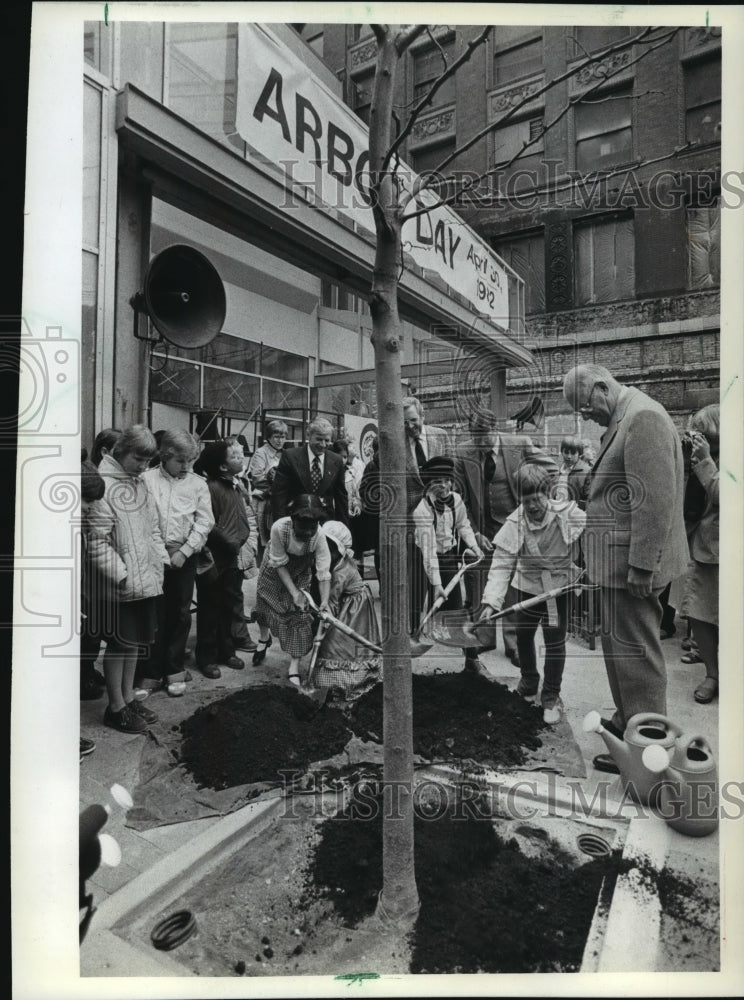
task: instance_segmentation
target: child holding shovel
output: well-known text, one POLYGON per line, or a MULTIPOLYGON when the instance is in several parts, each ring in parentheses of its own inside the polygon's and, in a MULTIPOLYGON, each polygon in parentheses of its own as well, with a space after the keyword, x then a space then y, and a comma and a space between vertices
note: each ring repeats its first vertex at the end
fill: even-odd
MULTIPOLYGON (((371 595, 358 570, 354 556, 351 530, 339 521, 328 521, 320 528, 326 538, 331 556, 331 576, 329 607, 333 617, 376 646, 380 645, 380 633, 371 595)), ((345 702, 352 702, 372 688, 381 679, 382 657, 331 623, 324 632, 318 651, 318 657, 308 676, 308 687, 328 688, 339 693, 345 702)))
MULTIPOLYGON (((461 497, 454 489, 454 460, 445 456, 437 456, 430 459, 421 466, 420 473, 425 489, 423 497, 413 512, 416 545, 420 548, 427 578, 429 607, 438 600, 442 600, 441 608, 448 611, 462 610, 464 605, 460 587, 456 585, 447 596, 444 590, 457 573, 465 551, 471 551, 476 559, 483 559, 483 553, 478 544, 461 497)), ((477 655, 477 648, 465 648, 465 670, 479 672, 485 669, 477 655)))
POLYGON ((255 616, 260 628, 260 634, 253 660, 255 666, 262 662, 275 634, 283 651, 289 654, 288 681, 297 687, 301 686, 299 664, 302 657, 311 650, 313 639, 313 619, 308 600, 303 592, 311 588, 313 565, 319 588, 321 610, 328 610, 331 575, 331 557, 326 537, 319 529, 319 524, 328 514, 317 495, 301 494, 289 504, 290 514, 273 522, 268 546, 265 551, 257 582, 255 616))
MULTIPOLYGON (((526 464, 519 470, 520 505, 508 518, 493 540, 494 550, 479 621, 501 610, 510 578, 517 593, 517 604, 576 581, 581 573, 575 562, 579 540, 585 525, 586 515, 575 502, 550 499, 551 479, 547 470, 534 464, 526 464)), ((545 654, 541 702, 545 723, 553 725, 560 721, 563 709, 560 694, 565 658, 565 642, 567 627, 567 593, 514 612, 521 676, 516 692, 530 701, 536 697, 540 680, 536 662, 535 635, 538 625, 542 626, 545 654)))

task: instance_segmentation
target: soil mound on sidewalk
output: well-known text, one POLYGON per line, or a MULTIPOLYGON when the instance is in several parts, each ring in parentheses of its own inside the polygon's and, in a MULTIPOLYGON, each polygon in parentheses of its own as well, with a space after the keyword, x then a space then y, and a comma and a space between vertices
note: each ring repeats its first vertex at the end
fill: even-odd
POLYGON ((199 788, 223 789, 254 782, 288 780, 292 772, 304 773, 312 762, 321 761, 338 754, 352 736, 343 714, 327 705, 319 712, 319 706, 309 698, 292 688, 277 686, 260 686, 242 690, 199 709, 181 724, 182 741, 180 761, 190 771, 199 788))
MULTIPOLYGON (((220 790, 251 783, 289 780, 290 773, 304 774, 312 763, 324 762, 340 753, 354 735, 381 744, 383 727, 383 695, 381 682, 345 712, 328 704, 322 706, 293 688, 271 685, 246 688, 200 708, 180 725, 182 737, 180 760, 199 787, 220 790)), ((413 727, 414 753, 429 761, 470 760, 486 766, 517 767, 524 762, 528 752, 541 746, 540 731, 545 729, 541 712, 502 685, 473 674, 457 673, 413 677, 413 727)))
MULTIPOLYGON (((539 733, 545 729, 541 711, 501 684, 487 679, 475 673, 456 673, 413 676, 413 734, 414 752, 429 760, 473 759, 479 762, 505 767, 516 767, 525 762, 526 751, 537 749, 542 743, 539 733)), ((381 742, 383 709, 382 688, 380 683, 357 702, 350 717, 352 727, 357 735, 381 742)))

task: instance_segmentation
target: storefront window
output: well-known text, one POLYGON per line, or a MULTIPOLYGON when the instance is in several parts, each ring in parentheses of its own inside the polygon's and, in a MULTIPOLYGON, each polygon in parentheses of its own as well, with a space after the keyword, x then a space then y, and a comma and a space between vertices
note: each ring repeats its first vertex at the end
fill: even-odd
POLYGON ((264 409, 269 409, 281 412, 288 409, 293 410, 303 410, 307 408, 308 402, 308 394, 306 388, 263 378, 262 383, 262 401, 264 409))
POLYGON ((259 373, 260 369, 260 344, 237 337, 221 334, 199 352, 199 360, 205 363, 237 370, 242 372, 259 373))
POLYGON ((163 403, 169 403, 185 406, 200 407, 200 369, 198 365, 155 354, 152 359, 150 379, 150 392, 151 400, 163 403))
POLYGON ((207 408, 221 408, 226 411, 234 411, 249 414, 259 405, 260 394, 258 378, 236 372, 216 368, 204 367, 203 405, 207 408))
POLYGON ((309 379, 309 362, 308 358, 273 348, 263 346, 261 356, 261 374, 267 377, 307 384, 309 379))

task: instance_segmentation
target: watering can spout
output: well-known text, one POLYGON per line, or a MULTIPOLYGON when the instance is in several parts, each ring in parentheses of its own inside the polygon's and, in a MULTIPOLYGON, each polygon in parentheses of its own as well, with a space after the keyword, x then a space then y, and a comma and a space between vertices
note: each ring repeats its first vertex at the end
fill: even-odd
POLYGON ((583 728, 586 733, 594 732, 601 736, 608 750, 623 775, 628 773, 632 759, 631 749, 626 743, 604 728, 600 714, 596 711, 591 711, 584 717, 583 728))

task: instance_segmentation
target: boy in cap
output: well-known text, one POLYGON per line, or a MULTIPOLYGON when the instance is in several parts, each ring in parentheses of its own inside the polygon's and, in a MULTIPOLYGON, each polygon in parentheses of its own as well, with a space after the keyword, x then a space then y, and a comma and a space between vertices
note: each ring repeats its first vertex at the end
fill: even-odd
MULTIPOLYGON (((453 490, 454 480, 454 461, 446 456, 436 456, 425 462, 419 470, 424 487, 424 495, 413 511, 415 542, 420 551, 428 583, 429 606, 444 595, 444 589, 457 572, 464 554, 470 551, 478 560, 484 555, 477 541, 461 496, 453 490)), ((442 605, 443 610, 461 610, 464 606, 460 587, 454 587, 442 605)), ((465 648, 465 670, 481 671, 485 669, 477 656, 477 649, 465 648)))

